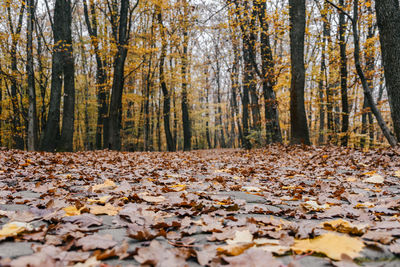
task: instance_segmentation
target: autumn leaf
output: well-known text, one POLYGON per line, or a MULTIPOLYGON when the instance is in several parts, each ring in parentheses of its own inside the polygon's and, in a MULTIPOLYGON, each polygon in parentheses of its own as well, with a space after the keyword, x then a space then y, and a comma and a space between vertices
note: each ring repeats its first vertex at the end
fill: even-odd
POLYGON ((62 209, 65 211, 65 216, 73 216, 80 215, 82 210, 86 207, 83 207, 79 209, 76 208, 76 206, 69 206, 62 209))
POLYGON ((111 180, 107 179, 104 183, 95 185, 92 186, 92 189, 94 192, 99 191, 110 189, 113 189, 117 187, 117 185, 111 180))
POLYGON ((82 238, 78 240, 75 244, 80 247, 85 251, 97 249, 107 249, 113 247, 117 245, 116 241, 112 240, 112 235, 104 235, 104 236, 96 234, 94 234, 82 238))
POLYGON ((87 199, 87 202, 89 202, 89 204, 97 203, 101 204, 105 204, 108 200, 112 198, 112 196, 107 195, 105 196, 100 197, 97 199, 87 199))
POLYGON ((385 180, 384 181, 384 177, 382 177, 382 176, 378 174, 375 174, 363 180, 363 182, 375 184, 383 184, 385 180))
POLYGON ((167 199, 163 196, 151 196, 147 194, 143 193, 138 195, 140 196, 139 197, 147 202, 154 203, 160 203, 165 201, 167 199))
POLYGON ((33 228, 30 224, 23 222, 12 222, 5 224, 0 231, 0 240, 5 239, 5 238, 15 236, 23 232, 33 230, 33 228))
POLYGON ((326 255, 330 258, 336 260, 340 260, 342 254, 346 254, 353 258, 360 256, 360 252, 365 247, 364 243, 357 238, 347 236, 334 233, 328 233, 317 237, 313 239, 295 240, 295 244, 290 248, 297 253, 302 253, 313 252, 322 253, 326 255))
POLYGON ((90 207, 90 213, 95 215, 99 215, 106 214, 104 215, 114 216, 118 214, 118 212, 123 208, 118 207, 114 207, 114 206, 108 203, 104 206, 99 205, 91 206, 90 207))
POLYGON ((356 235, 361 235, 365 233, 369 227, 369 225, 367 224, 354 224, 345 220, 341 219, 336 219, 338 220, 335 220, 324 222, 320 224, 324 229, 329 230, 356 235))
POLYGON ((282 263, 276 259, 275 259, 271 253, 258 248, 250 248, 243 253, 239 255, 235 255, 235 257, 231 257, 223 256, 223 259, 229 263, 229 266, 235 266, 239 267, 243 266, 256 267, 263 266, 274 267, 278 267, 282 266, 282 263))
POLYGON ((301 204, 306 210, 311 211, 323 211, 329 208, 330 207, 329 204, 320 205, 315 201, 313 200, 309 200, 301 204))

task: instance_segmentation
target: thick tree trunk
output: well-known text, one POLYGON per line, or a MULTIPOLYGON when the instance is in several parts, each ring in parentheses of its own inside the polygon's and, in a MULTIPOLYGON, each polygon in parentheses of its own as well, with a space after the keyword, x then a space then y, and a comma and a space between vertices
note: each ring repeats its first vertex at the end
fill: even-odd
POLYGON ((45 151, 55 151, 59 140, 60 122, 60 107, 63 79, 64 52, 66 44, 64 29, 65 20, 64 19, 64 0, 56 0, 54 9, 53 30, 54 45, 52 55, 52 65, 51 84, 50 101, 45 130, 42 134, 41 143, 41 149, 45 151))
POLYGON ((72 23, 72 5, 70 0, 65 0, 63 12, 64 16, 65 48, 63 62, 64 84, 63 114, 61 135, 60 140, 58 147, 59 151, 73 151, 73 145, 75 106, 75 73, 74 60, 72 38, 72 33, 71 29, 72 23))
POLYGON ((37 127, 36 101, 35 78, 34 70, 33 51, 33 30, 34 21, 35 5, 33 0, 28 0, 27 3, 27 63, 26 67, 27 73, 28 97, 29 97, 28 122, 27 147, 28 151, 33 151, 37 149, 38 136, 37 127))
POLYGON ((291 84, 290 97, 291 95, 290 104, 291 134, 291 144, 310 144, 308 128, 304 102, 305 71, 304 60, 304 41, 306 18, 306 9, 305 0, 289 0, 290 10, 289 9, 290 19, 290 36, 291 58, 291 84))
POLYGON ((375 5, 379 30, 380 34, 380 39, 386 83, 394 129, 397 140, 400 140, 400 30, 399 32, 400 24, 400 9, 398 0, 376 0, 375 5))

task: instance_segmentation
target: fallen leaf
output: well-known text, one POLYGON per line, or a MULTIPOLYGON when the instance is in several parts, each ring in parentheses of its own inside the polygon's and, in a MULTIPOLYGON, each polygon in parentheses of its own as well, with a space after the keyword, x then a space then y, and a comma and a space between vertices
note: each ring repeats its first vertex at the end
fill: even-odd
POLYGON ((79 209, 76 208, 76 206, 69 206, 62 209, 65 211, 65 216, 76 216, 81 214, 81 211, 86 207, 83 207, 79 209))
POLYGON ((104 206, 98 205, 94 206, 90 206, 90 213, 95 215, 99 215, 106 214, 104 215, 114 216, 118 214, 118 212, 122 209, 119 207, 115 207, 112 205, 108 203, 104 206))
POLYGON ((154 203, 160 203, 165 201, 167 199, 163 196, 152 196, 144 194, 139 194, 139 197, 147 202, 154 203))
POLYGON ((107 249, 113 247, 117 245, 117 242, 113 240, 113 239, 112 235, 104 235, 104 236, 97 234, 92 234, 94 235, 89 235, 85 237, 81 238, 76 242, 76 246, 81 247, 85 251, 97 249, 107 249))
POLYGON ((99 191, 107 189, 112 189, 117 187, 115 183, 111 180, 107 179, 104 183, 100 184, 99 184, 92 186, 92 190, 96 192, 97 191, 99 191))
POLYGON ((105 204, 111 197, 112 199, 112 196, 106 195, 107 196, 103 196, 98 199, 87 199, 87 203, 88 202, 91 204, 96 203, 105 204))
POLYGON ((306 210, 311 211, 323 211, 329 208, 330 207, 329 204, 320 205, 315 201, 313 200, 309 200, 301 204, 306 210))
POLYGON ((375 174, 370 177, 363 180, 363 182, 375 184, 383 184, 384 182, 384 177, 382 177, 382 176, 378 174, 375 174))
POLYGON ((236 230, 234 239, 228 240, 226 240, 226 243, 229 245, 233 245, 243 243, 251 243, 253 240, 253 236, 248 229, 243 231, 237 231, 236 230))
POLYGON ((283 265, 282 262, 279 261, 273 257, 271 252, 265 251, 261 249, 257 248, 250 248, 243 253, 237 256, 233 257, 222 256, 224 257, 222 258, 229 263, 229 266, 235 266, 239 267, 243 266, 256 267, 262 266, 275 267, 279 267, 283 265))
POLYGON ((330 258, 336 260, 340 260, 343 253, 348 255, 353 258, 360 256, 360 251, 365 247, 364 243, 357 238, 350 237, 346 235, 342 235, 334 233, 327 233, 313 239, 295 240, 295 244, 290 248, 297 253, 301 253, 314 252, 322 253, 326 255, 330 258))
POLYGON ((21 233, 27 231, 31 231, 34 229, 33 228, 30 224, 23 222, 12 222, 5 224, 0 231, 0 240, 4 239, 8 237, 16 236, 21 233))
POLYGON ((336 219, 338 220, 333 220, 324 222, 320 224, 324 229, 343 233, 347 233, 355 235, 361 235, 365 233, 369 227, 369 225, 367 224, 354 224, 348 221, 341 219, 336 219))
POLYGON ((262 191, 260 188, 252 186, 246 186, 242 187, 243 192, 244 191, 253 192, 258 192, 262 191))
POLYGON ((92 257, 88 259, 83 263, 78 263, 72 266, 75 267, 96 267, 100 265, 101 263, 102 262, 98 261, 96 257, 92 257))

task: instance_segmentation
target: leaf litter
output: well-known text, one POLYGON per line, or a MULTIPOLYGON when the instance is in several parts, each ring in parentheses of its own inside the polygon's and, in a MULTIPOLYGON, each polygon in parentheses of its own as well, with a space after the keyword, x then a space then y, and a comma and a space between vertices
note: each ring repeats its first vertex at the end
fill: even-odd
POLYGON ((123 266, 127 265, 160 266, 261 266, 267 262, 272 266, 301 266, 301 257, 322 257, 331 260, 332 266, 355 266, 368 260, 368 248, 374 247, 392 261, 400 261, 400 185, 400 149, 383 149, 365 152, 345 148, 323 147, 293 147, 271 146, 264 149, 250 151, 238 150, 224 150, 166 153, 130 153, 105 151, 70 153, 31 153, 13 150, 0 152, 0 246, 14 242, 32 244, 32 254, 23 256, 3 255, 0 259, 1 266, 123 266))

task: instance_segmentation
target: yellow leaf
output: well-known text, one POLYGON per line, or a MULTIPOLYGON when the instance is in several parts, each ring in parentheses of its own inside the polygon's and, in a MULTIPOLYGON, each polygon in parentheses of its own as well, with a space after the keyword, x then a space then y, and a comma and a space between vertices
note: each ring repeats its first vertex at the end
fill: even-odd
POLYGON ((400 170, 398 170, 394 173, 394 177, 400 178, 400 170))
POLYGON ((78 210, 76 207, 77 206, 71 206, 63 208, 64 212, 65 210, 65 215, 63 216, 76 216, 81 214, 81 211, 86 207, 83 207, 78 210))
POLYGON ((241 188, 245 191, 252 192, 260 192, 261 190, 260 188, 252 186, 246 186, 241 188))
POLYGON ((338 220, 333 220, 321 223, 320 225, 325 229, 339 232, 343 233, 347 233, 357 235, 361 235, 365 233, 368 230, 369 226, 368 224, 354 224, 348 221, 341 219, 336 219, 338 220))
POLYGON ((347 182, 353 182, 357 180, 357 178, 355 177, 349 177, 345 180, 347 180, 347 182))
POLYGON ((111 189, 116 187, 116 184, 111 180, 107 179, 103 184, 99 184, 95 185, 92 187, 93 191, 99 191, 105 189, 111 189))
POLYGON ((96 215, 100 215, 105 214, 110 216, 114 216, 118 214, 118 212, 122 209, 119 207, 115 207, 112 205, 108 203, 104 206, 97 205, 95 206, 91 206, 90 209, 90 213, 96 215))
POLYGON ((329 204, 320 205, 315 201, 311 200, 301 204, 306 209, 310 211, 323 211, 329 208, 330 207, 329 204))
POLYGON ((31 225, 27 223, 21 222, 12 222, 5 224, 0 231, 0 239, 2 239, 13 236, 16 236, 21 233, 25 231, 30 231, 33 229, 31 225))
POLYGON ((177 192, 182 191, 186 189, 186 185, 180 184, 176 185, 172 185, 171 188, 175 191, 177 192))
POLYGON ((295 240, 295 244, 290 248, 297 253, 301 253, 314 252, 322 253, 332 259, 336 260, 340 260, 342 254, 346 254, 352 258, 355 258, 359 256, 361 251, 364 247, 364 243, 357 238, 350 237, 346 235, 341 235, 334 233, 328 233, 312 239, 295 240))
POLYGON ((377 173, 375 172, 377 171, 368 171, 370 172, 366 172, 361 175, 364 175, 371 176, 377 173))
POLYGON ((87 199, 87 200, 90 204, 97 203, 104 204, 113 196, 105 195, 107 196, 103 196, 98 199, 87 199))
POLYGON ((241 254, 246 250, 254 245, 253 243, 243 243, 241 244, 237 244, 227 245, 220 247, 217 248, 217 251, 226 255, 233 256, 237 256, 241 254))

